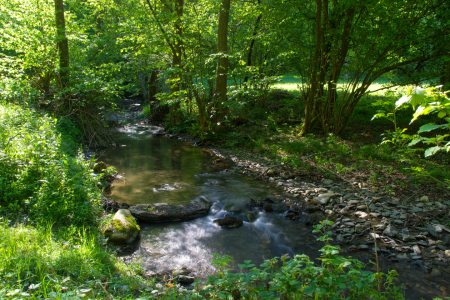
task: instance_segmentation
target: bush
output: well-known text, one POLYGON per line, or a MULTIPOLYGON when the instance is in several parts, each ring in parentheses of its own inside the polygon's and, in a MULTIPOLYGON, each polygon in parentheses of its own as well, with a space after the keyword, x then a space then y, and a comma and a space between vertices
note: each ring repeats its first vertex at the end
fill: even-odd
POLYGON ((55 223, 59 225, 84 225, 93 223, 98 210, 101 194, 96 188, 96 180, 91 174, 88 162, 84 161, 83 156, 73 138, 74 126, 67 120, 60 122, 58 127, 58 121, 40 113, 14 105, 0 105, 0 201, 1 209, 17 217, 23 215, 38 223, 55 223))

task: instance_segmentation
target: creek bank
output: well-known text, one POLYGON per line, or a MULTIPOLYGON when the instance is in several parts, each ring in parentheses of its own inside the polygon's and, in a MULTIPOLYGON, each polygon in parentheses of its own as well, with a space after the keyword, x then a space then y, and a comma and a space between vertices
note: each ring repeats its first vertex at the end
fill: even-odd
POLYGON ((283 163, 277 164, 261 155, 243 150, 238 152, 230 149, 212 147, 211 151, 217 156, 233 161, 236 167, 235 172, 251 176, 258 180, 264 180, 282 189, 292 196, 280 201, 273 201, 272 199, 250 200, 248 206, 268 212, 280 213, 283 217, 296 221, 301 221, 308 225, 313 225, 326 218, 336 222, 331 229, 336 243, 341 245, 342 249, 347 252, 375 253, 374 236, 374 229, 376 234, 379 256, 385 258, 392 263, 405 262, 435 278, 440 278, 442 272, 450 274, 450 228, 447 224, 450 217, 450 200, 433 201, 419 191, 413 193, 414 197, 403 197, 381 193, 368 188, 366 183, 362 181, 351 182, 326 179, 318 172, 286 168, 283 163))

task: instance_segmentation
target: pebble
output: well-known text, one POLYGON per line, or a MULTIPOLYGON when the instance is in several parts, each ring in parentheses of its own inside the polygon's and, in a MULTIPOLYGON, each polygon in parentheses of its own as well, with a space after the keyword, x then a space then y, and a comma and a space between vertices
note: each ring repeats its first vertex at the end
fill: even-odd
POLYGON ((361 211, 356 211, 355 214, 357 216, 360 218, 365 218, 369 215, 365 212, 361 211))
POLYGON ((441 272, 438 270, 439 269, 433 268, 431 272, 431 276, 441 276, 441 272))
POLYGON ((428 202, 429 200, 428 196, 422 196, 420 199, 421 202, 428 202))
POLYGON ((391 237, 392 237, 396 236, 398 232, 397 231, 394 226, 388 225, 384 231, 383 230, 383 235, 385 235, 391 237))
POLYGON ((359 245, 358 248, 360 250, 368 250, 369 248, 369 246, 365 245, 359 245))
POLYGON ((421 255, 421 251, 419 247, 420 246, 414 245, 413 248, 414 254, 418 256, 419 255, 421 255))
POLYGON ((400 259, 408 259, 408 256, 406 254, 402 253, 395 256, 397 257, 395 258, 400 259))

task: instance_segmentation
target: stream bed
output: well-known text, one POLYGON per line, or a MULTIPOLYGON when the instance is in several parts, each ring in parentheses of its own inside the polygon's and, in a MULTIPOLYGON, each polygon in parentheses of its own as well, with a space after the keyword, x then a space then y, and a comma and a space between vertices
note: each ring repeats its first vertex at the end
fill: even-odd
MULTIPOLYGON (((284 219, 280 213, 269 213, 250 209, 246 205, 250 198, 261 199, 268 197, 275 200, 281 200, 293 197, 269 182, 255 180, 255 177, 240 174, 238 169, 212 155, 208 149, 196 147, 191 143, 156 135, 161 129, 155 126, 143 124, 144 125, 128 125, 119 129, 117 140, 121 145, 98 154, 97 158, 115 167, 122 176, 113 183, 111 198, 120 203, 128 204, 169 203, 186 204, 199 197, 203 197, 213 202, 213 206, 207 216, 190 221, 141 224, 141 234, 132 253, 126 255, 141 261, 145 269, 160 273, 180 268, 186 268, 192 271, 194 276, 202 278, 214 273, 215 269, 211 265, 213 254, 230 255, 237 264, 249 259, 258 266, 265 259, 286 254, 306 254, 312 259, 317 258, 322 244, 316 241, 317 237, 312 234, 312 227, 301 222, 284 219), (223 217, 227 212, 244 220, 244 226, 232 229, 224 229, 212 222, 215 219, 223 217)), ((449 274, 442 273, 438 279, 407 262, 395 263, 381 259, 381 266, 384 272, 395 268, 400 274, 400 282, 406 285, 405 293, 408 299, 429 299, 448 296, 449 274)), ((365 262, 376 259, 372 253, 359 251, 350 255, 365 262)))

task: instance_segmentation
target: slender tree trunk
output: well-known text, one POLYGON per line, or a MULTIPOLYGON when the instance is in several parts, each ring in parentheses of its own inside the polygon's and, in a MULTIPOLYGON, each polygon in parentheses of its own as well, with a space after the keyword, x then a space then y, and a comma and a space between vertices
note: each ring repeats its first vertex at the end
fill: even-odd
POLYGON ((154 69, 151 72, 149 79, 148 86, 148 99, 147 99, 149 102, 157 100, 156 99, 156 95, 158 92, 158 70, 154 69))
POLYGON ((320 71, 318 67, 320 59, 320 52, 322 45, 322 26, 321 22, 322 6, 322 0, 316 0, 316 44, 312 66, 310 87, 308 93, 306 102, 305 115, 305 121, 302 129, 300 133, 302 135, 308 134, 311 130, 312 121, 314 108, 314 102, 316 97, 318 85, 318 78, 320 71))
MULTIPOLYGON (((250 67, 252 64, 252 54, 255 42, 255 37, 256 37, 259 24, 262 18, 262 13, 260 13, 257 18, 255 24, 254 29, 252 34, 252 38, 250 43, 249 48, 247 55, 247 67, 250 67)), ((248 76, 245 76, 244 81, 245 82, 249 81, 248 80, 248 76)), ((258 1, 258 4, 260 4, 260 1, 258 1)))
MULTIPOLYGON (((184 0, 175 0, 175 11, 177 16, 177 20, 175 24, 176 34, 176 40, 174 48, 172 63, 174 67, 178 68, 175 76, 178 79, 181 79, 181 72, 180 67, 181 69, 182 49, 183 46, 182 41, 182 21, 184 4, 184 0)), ((177 101, 171 105, 169 109, 170 115, 170 121, 171 125, 174 125, 180 121, 178 111, 180 108, 180 103, 177 101)), ((171 92, 176 93, 180 91, 180 83, 177 79, 177 83, 172 84, 171 92)))
POLYGON ((223 120, 227 112, 226 102, 227 100, 227 82, 228 60, 227 53, 228 21, 229 17, 230 5, 231 0, 222 0, 219 16, 218 33, 218 53, 222 55, 218 60, 216 72, 216 79, 214 101, 215 99, 215 111, 214 121, 220 128, 220 124, 223 120))
POLYGON ((70 73, 69 64, 69 51, 68 40, 65 31, 65 26, 64 7, 63 0, 55 0, 55 15, 56 27, 57 31, 56 40, 59 52, 59 71, 62 88, 68 85, 70 73))
POLYGON ((138 77, 142 93, 143 97, 143 101, 146 101, 148 96, 148 92, 145 86, 145 82, 143 72, 142 74, 142 70, 139 70, 139 72, 138 77))

